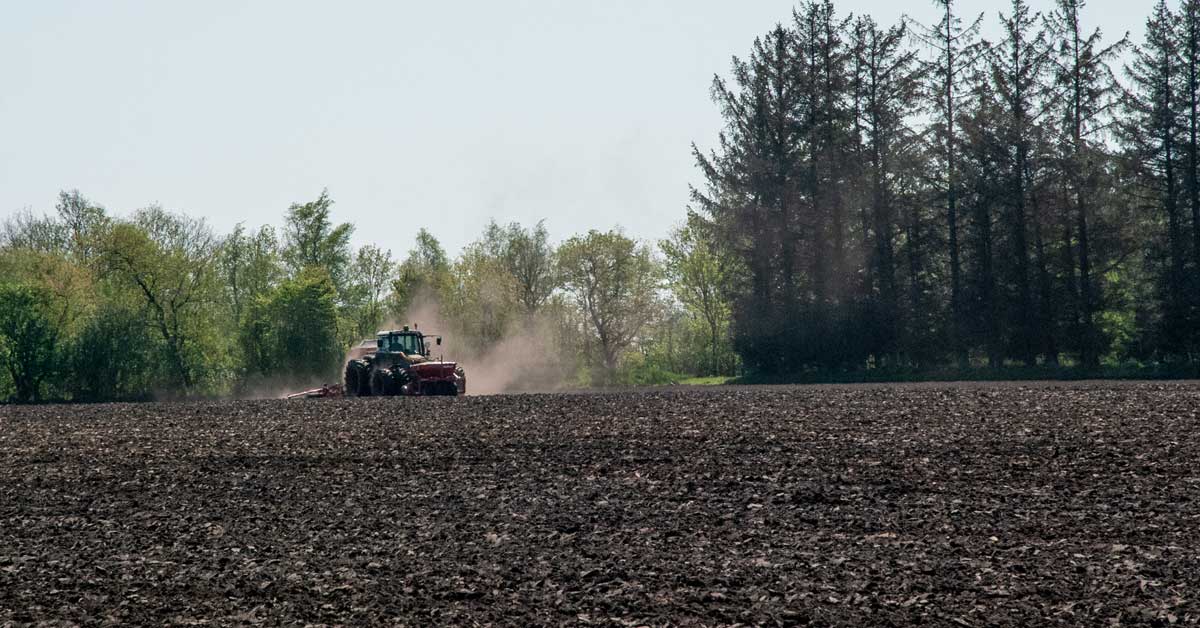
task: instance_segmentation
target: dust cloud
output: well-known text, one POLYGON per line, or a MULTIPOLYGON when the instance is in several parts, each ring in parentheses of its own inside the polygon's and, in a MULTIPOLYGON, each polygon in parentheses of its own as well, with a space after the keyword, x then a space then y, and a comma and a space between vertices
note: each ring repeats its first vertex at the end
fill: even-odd
POLYGON ((444 316, 436 299, 423 299, 407 311, 401 322, 392 320, 387 328, 398 328, 404 325, 416 328, 428 335, 442 335, 444 344, 437 346, 432 338, 428 340, 433 358, 455 362, 466 371, 467 395, 483 395, 522 392, 550 392, 563 388, 566 384, 571 369, 563 362, 562 351, 555 346, 552 325, 536 318, 510 326, 498 341, 486 348, 471 347, 456 331, 456 327, 444 316))
POLYGON ((292 375, 281 375, 270 377, 264 377, 260 375, 252 375, 236 383, 229 398, 236 400, 277 399, 284 398, 289 395, 327 386, 339 386, 343 384, 344 368, 353 355, 353 349, 364 339, 359 339, 347 350, 340 360, 325 376, 315 375, 298 376, 292 375))
POLYGON ((292 394, 329 385, 341 385, 340 364, 338 374, 323 378, 267 378, 255 377, 239 384, 235 387, 229 398, 235 400, 280 399, 292 394))
MULTIPOLYGON (((500 340, 485 348, 471 346, 441 309, 435 297, 424 297, 400 318, 387 321, 379 329, 399 329, 407 325, 430 336, 442 336, 444 342, 438 346, 432 337, 427 340, 432 359, 455 362, 466 372, 468 396, 526 392, 550 392, 564 388, 567 384, 572 370, 561 349, 556 346, 553 323, 536 317, 509 327, 500 340)), ((236 386, 230 398, 241 400, 281 398, 291 394, 328 385, 342 385, 343 366, 350 359, 359 343, 372 338, 359 338, 346 351, 336 370, 324 378, 285 376, 269 378, 255 377, 244 380, 236 386)))

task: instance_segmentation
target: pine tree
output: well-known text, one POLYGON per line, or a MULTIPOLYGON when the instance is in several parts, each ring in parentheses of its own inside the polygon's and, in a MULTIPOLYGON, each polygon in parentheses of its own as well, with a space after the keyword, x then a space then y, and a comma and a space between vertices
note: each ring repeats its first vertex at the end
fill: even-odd
POLYGON ((802 235, 784 249, 784 293, 793 315, 802 323, 789 333, 789 346, 799 365, 819 364, 829 366, 852 363, 864 357, 865 343, 848 343, 844 329, 857 327, 852 306, 859 291, 858 273, 850 270, 848 194, 844 192, 854 188, 857 169, 851 162, 853 114, 850 75, 852 52, 845 42, 850 19, 837 17, 831 0, 805 2, 794 14, 794 54, 800 95, 795 119, 800 129, 802 166, 791 190, 801 214, 802 235))
MULTIPOLYGON (((1006 309, 1013 313, 1015 355, 1027 365, 1035 364, 1038 349, 1039 321, 1034 303, 1030 261, 1030 222, 1029 209, 1033 193, 1031 161, 1035 148, 1040 101, 1045 90, 1044 82, 1049 54, 1044 33, 1037 28, 1038 16, 1031 12, 1025 0, 1012 0, 1010 15, 1000 15, 1004 36, 989 52, 989 77, 1001 106, 996 117, 999 140, 1003 151, 1004 203, 1007 209, 1006 226, 1011 238, 1005 260, 1013 264, 1011 275, 1016 294, 1015 306, 1006 309)), ((1039 244, 1037 255, 1039 265, 1044 264, 1044 252, 1039 244)), ((1043 294, 1040 301, 1045 304, 1047 295, 1043 294)))
POLYGON ((698 210, 710 220, 719 246, 742 261, 750 280, 750 288, 735 295, 734 342, 749 366, 764 372, 778 372, 787 369, 780 346, 787 346, 787 309, 795 280, 798 244, 804 225, 794 197, 803 143, 796 116, 799 106, 798 64, 793 60, 794 32, 779 26, 755 42, 750 56, 745 60, 734 58, 731 81, 715 77, 712 92, 726 123, 716 151, 706 155, 693 146, 693 153, 707 181, 706 189, 692 191, 698 210))
POLYGON ((966 219, 963 226, 964 254, 964 322, 968 324, 969 337, 974 341, 970 345, 981 344, 991 367, 1000 367, 1004 356, 1002 304, 998 276, 998 208, 1004 192, 1003 169, 1004 153, 997 123, 1002 109, 991 84, 982 73, 976 73, 970 82, 971 98, 962 109, 963 144, 961 154, 960 180, 962 184, 961 209, 966 219))
POLYGON ((1184 292, 1186 253, 1180 205, 1180 170, 1186 170, 1188 164, 1181 152, 1186 152, 1186 141, 1180 137, 1182 131, 1178 85, 1185 76, 1175 30, 1176 16, 1163 0, 1158 1, 1146 23, 1145 45, 1134 49, 1132 65, 1125 68, 1133 88, 1125 100, 1126 115, 1121 126, 1121 135, 1145 193, 1144 201, 1154 215, 1165 217, 1167 225, 1166 268, 1162 274, 1165 293, 1163 308, 1163 348, 1169 353, 1182 346, 1187 334, 1187 318, 1184 292))
MULTIPOLYGON (((1184 0, 1177 21, 1180 30, 1178 47, 1182 56, 1182 76, 1181 101, 1186 129, 1183 150, 1186 156, 1183 177, 1191 219, 1192 237, 1192 262, 1194 272, 1200 272, 1200 0, 1184 0)), ((1198 291, 1193 288, 1193 296, 1198 291)))
POLYGON ((864 242, 867 246, 867 283, 877 295, 867 294, 879 301, 875 351, 886 355, 898 352, 904 316, 900 304, 895 251, 899 228, 897 216, 903 158, 909 155, 915 136, 907 123, 914 110, 920 85, 915 52, 903 46, 908 31, 904 23, 888 29, 881 28, 869 17, 861 17, 854 23, 853 42, 855 75, 853 80, 859 135, 855 144, 861 147, 862 163, 865 167, 863 208, 864 242))
POLYGON ((968 356, 963 330, 964 309, 959 234, 960 222, 958 205, 960 193, 959 171, 961 167, 960 147, 961 143, 958 111, 963 99, 960 89, 962 80, 981 54, 979 35, 982 13, 966 27, 954 10, 954 0, 933 0, 941 8, 942 18, 937 24, 917 28, 917 38, 933 52, 933 58, 927 62, 928 87, 935 117, 931 130, 937 150, 935 164, 938 179, 937 186, 945 211, 950 283, 950 337, 951 349, 959 366, 967 366, 968 356))
POLYGON ((1096 319, 1102 303, 1103 292, 1095 271, 1091 229, 1096 210, 1096 194, 1102 179, 1105 158, 1102 133, 1108 131, 1113 107, 1116 103, 1117 83, 1108 64, 1126 47, 1126 38, 1106 47, 1101 45, 1102 34, 1098 28, 1089 35, 1082 32, 1081 15, 1085 0, 1057 0, 1057 7, 1045 20, 1054 42, 1054 70, 1061 125, 1059 165, 1063 176, 1067 202, 1073 223, 1065 234, 1068 245, 1073 244, 1074 252, 1072 263, 1078 270, 1075 313, 1077 332, 1076 339, 1082 364, 1088 368, 1098 367, 1102 344, 1096 319))

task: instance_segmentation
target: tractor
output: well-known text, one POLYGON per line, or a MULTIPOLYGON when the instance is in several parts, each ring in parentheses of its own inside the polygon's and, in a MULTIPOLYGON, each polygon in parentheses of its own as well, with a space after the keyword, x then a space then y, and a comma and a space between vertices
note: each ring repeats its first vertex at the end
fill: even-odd
POLYGON ((427 335, 416 329, 404 326, 401 330, 378 331, 375 341, 365 340, 353 349, 345 366, 343 391, 346 396, 432 396, 436 395, 449 396, 463 395, 466 391, 465 372, 456 363, 432 359, 432 349, 427 344, 427 339, 433 338, 438 347, 442 344, 441 336, 427 335))

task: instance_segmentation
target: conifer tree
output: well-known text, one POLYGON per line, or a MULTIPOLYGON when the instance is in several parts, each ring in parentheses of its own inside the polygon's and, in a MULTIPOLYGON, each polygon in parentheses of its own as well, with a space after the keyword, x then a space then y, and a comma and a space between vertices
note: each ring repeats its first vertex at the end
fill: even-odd
POLYGON ((959 211, 961 155, 961 137, 958 114, 963 101, 962 82, 981 54, 979 35, 983 14, 966 26, 955 11, 954 0, 933 0, 940 10, 941 18, 936 24, 916 27, 917 39, 933 52, 926 64, 927 87, 934 117, 930 130, 936 148, 934 166, 938 196, 945 211, 950 287, 949 331, 951 350, 960 366, 966 366, 968 358, 963 326, 964 302, 962 291, 962 270, 959 236, 960 222, 959 211))
POLYGON ((1180 111, 1187 88, 1184 60, 1180 54, 1175 25, 1177 17, 1163 0, 1158 0, 1147 20, 1144 45, 1134 49, 1132 65, 1125 67, 1133 88, 1126 98, 1121 134, 1144 192, 1140 197, 1154 218, 1160 217, 1166 221, 1166 262, 1161 272, 1164 295, 1162 328, 1164 349, 1169 352, 1182 346, 1188 333, 1185 297, 1185 280, 1186 246, 1180 204, 1180 190, 1191 184, 1181 185, 1180 170, 1187 171, 1190 154, 1185 158, 1187 140, 1183 137, 1181 121, 1186 120, 1187 111, 1180 111), (1178 93, 1182 78, 1183 94, 1178 93))
POLYGON ((1058 157, 1073 229, 1073 238, 1067 236, 1067 245, 1073 248, 1071 275, 1077 268, 1075 321, 1077 346, 1082 364, 1088 368, 1098 367, 1102 344, 1096 318, 1102 306, 1103 291, 1095 267, 1095 253, 1091 243, 1093 223, 1097 212, 1097 193, 1102 180, 1106 157, 1103 139, 1110 126, 1119 88, 1109 65, 1126 46, 1126 38, 1107 46, 1102 45, 1102 34, 1098 28, 1088 35, 1083 29, 1081 15, 1086 0, 1057 0, 1056 9, 1045 19, 1055 53, 1052 57, 1056 98, 1059 102, 1060 136, 1058 143, 1062 148, 1058 157))

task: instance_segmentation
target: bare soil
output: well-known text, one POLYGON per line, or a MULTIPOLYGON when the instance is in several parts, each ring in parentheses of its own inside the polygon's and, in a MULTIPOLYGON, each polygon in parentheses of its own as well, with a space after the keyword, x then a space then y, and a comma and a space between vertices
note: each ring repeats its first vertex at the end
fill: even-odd
POLYGON ((1195 624, 1200 617, 1200 383, 1094 383, 668 389, 604 394, 558 394, 447 399, 367 399, 0 407, 0 624, 167 624, 832 625, 837 626, 1195 624))

